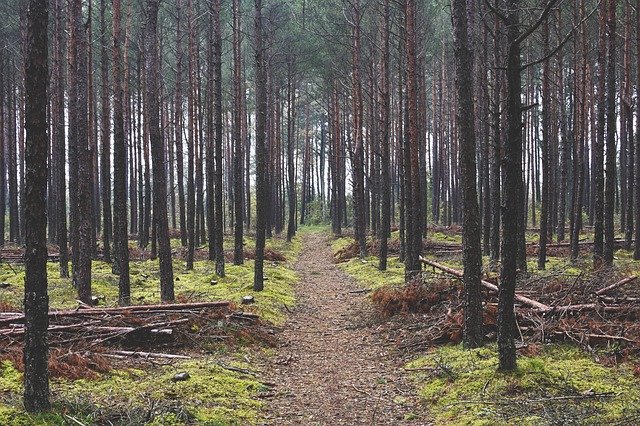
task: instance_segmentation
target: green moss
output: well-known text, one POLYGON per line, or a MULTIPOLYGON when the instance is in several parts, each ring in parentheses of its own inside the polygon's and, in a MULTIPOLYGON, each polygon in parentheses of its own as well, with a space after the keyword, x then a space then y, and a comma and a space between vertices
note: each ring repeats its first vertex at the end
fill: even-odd
POLYGON ((371 256, 363 260, 357 258, 343 263, 337 264, 339 268, 355 279, 358 283, 364 287, 374 289, 389 285, 400 285, 404 284, 404 264, 399 261, 397 256, 388 258, 387 270, 381 271, 378 267, 378 258, 371 256))
POLYGON ((508 374, 497 372, 497 355, 494 348, 484 348, 466 351, 460 346, 445 346, 409 364, 408 368, 417 368, 428 372, 415 374, 415 379, 419 385, 419 394, 429 405, 437 424, 457 425, 544 424, 563 424, 567 421, 582 424, 600 424, 623 421, 630 416, 640 414, 640 388, 631 371, 626 367, 608 368, 596 363, 578 349, 565 346, 552 346, 545 348, 539 356, 519 358, 518 371, 508 374), (612 394, 605 398, 584 398, 587 393, 612 394))
POLYGON ((7 360, 0 362, 0 393, 9 392, 14 392, 16 393, 21 391, 22 375, 18 370, 16 370, 11 362, 7 360))
POLYGON ((434 242, 440 242, 451 243, 462 244, 462 236, 460 233, 454 234, 445 233, 441 232, 432 232, 427 235, 430 240, 434 242))
MULTIPOLYGON (((71 416, 87 424, 142 424, 165 425, 202 424, 207 425, 256 424, 259 419, 259 411, 262 405, 255 397, 266 388, 251 375, 232 372, 220 366, 212 358, 196 361, 188 361, 147 371, 135 370, 117 371, 104 375, 98 380, 53 380, 51 385, 55 403, 52 413, 36 416, 30 415, 18 408, 22 381, 12 373, 13 385, 9 395, 5 391, 3 400, 0 404, 0 425, 38 425, 67 424, 64 416, 71 416), (179 372, 189 372, 189 380, 176 382, 171 379, 179 372)), ((236 365, 246 369, 247 365, 236 365)))
POLYGON ((354 239, 351 237, 344 236, 342 237, 338 237, 334 239, 331 245, 332 252, 335 254, 339 251, 347 247, 351 244, 353 243, 354 239))

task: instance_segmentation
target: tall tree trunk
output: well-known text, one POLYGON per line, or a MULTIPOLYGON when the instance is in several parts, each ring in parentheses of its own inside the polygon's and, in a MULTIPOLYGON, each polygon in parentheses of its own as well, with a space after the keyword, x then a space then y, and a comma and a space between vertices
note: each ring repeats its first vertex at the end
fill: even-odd
POLYGON ((360 0, 355 0, 352 5, 352 44, 351 48, 352 54, 352 87, 353 141, 355 144, 352 163, 354 180, 353 190, 354 202, 354 226, 356 239, 358 243, 361 258, 367 257, 366 233, 364 172, 363 109, 361 72, 361 11, 360 0))
POLYGON ((70 183, 70 191, 74 193, 72 224, 75 236, 72 240, 73 260, 73 281, 78 293, 79 300, 87 304, 91 304, 91 285, 92 223, 91 162, 88 129, 88 106, 87 37, 82 8, 82 0, 72 0, 70 8, 71 27, 70 36, 70 48, 72 57, 70 93, 72 116, 69 124, 74 130, 70 143, 74 148, 74 153, 69 153, 77 158, 74 164, 75 172, 70 183))
MULTIPOLYGON (((296 99, 295 94, 296 90, 295 86, 294 77, 295 57, 289 57, 287 63, 287 157, 288 189, 288 216, 287 239, 290 243, 296 232, 296 222, 295 218, 296 206, 296 180, 294 160, 294 152, 295 116, 296 99)), ((334 210, 335 217, 333 221, 333 230, 335 234, 335 218, 339 219, 339 214, 334 210)))
POLYGON ((388 246, 388 240, 391 230, 391 203, 390 156, 390 91, 389 87, 390 73, 389 69, 390 57, 390 0, 385 0, 383 6, 383 13, 381 18, 382 34, 382 50, 380 62, 380 79, 381 77, 380 90, 380 130, 381 174, 381 225, 378 236, 380 243, 379 270, 386 270, 387 266, 388 246))
POLYGON ((223 164, 222 147, 223 143, 222 90, 222 30, 220 21, 222 0, 213 0, 213 38, 214 72, 214 142, 215 146, 214 150, 215 160, 215 194, 214 198, 215 210, 215 224, 211 223, 215 230, 214 235, 216 270, 216 274, 220 277, 225 277, 225 261, 223 244, 224 240, 223 201, 223 164))
POLYGON ((196 103, 197 89, 197 55, 195 6, 193 0, 189 0, 188 7, 188 53, 189 57, 188 64, 189 75, 188 106, 188 127, 187 182, 187 224, 188 246, 186 265, 186 270, 193 270, 194 256, 196 242, 196 213, 195 162, 197 142, 197 107, 196 103))
POLYGON ((176 41, 176 53, 177 57, 176 64, 175 108, 175 145, 178 188, 178 199, 180 211, 180 233, 182 246, 186 247, 188 243, 185 206, 184 172, 183 151, 183 128, 184 124, 183 117, 182 76, 184 53, 182 47, 182 39, 183 35, 182 26, 182 10, 183 0, 176 0, 176 26, 177 30, 176 41))
POLYGON ((101 0, 100 9, 101 75, 102 79, 101 94, 101 138, 102 142, 101 161, 102 207, 103 225, 102 231, 103 245, 103 258, 105 262, 111 262, 111 246, 112 224, 111 201, 111 144, 110 121, 109 85, 108 41, 105 15, 106 13, 106 0, 101 0))
MULTIPOLYGON (((551 112, 551 103, 550 66, 549 59, 543 62, 542 77, 542 144, 541 148, 542 164, 542 192, 538 260, 538 269, 543 271, 546 267, 547 247, 547 238, 548 234, 550 189, 549 185, 550 177, 550 154, 551 122, 550 118, 551 112)), ((549 49, 549 43, 550 33, 548 21, 544 21, 542 29, 543 43, 542 51, 546 53, 549 49)))
POLYGON ((419 152, 418 117, 417 110, 418 104, 417 81, 417 57, 416 0, 405 0, 405 13, 406 39, 407 79, 406 83, 407 89, 407 106, 406 110, 407 118, 407 133, 405 162, 405 178, 408 183, 406 190, 408 194, 405 198, 406 208, 406 229, 405 233, 407 246, 405 258, 405 280, 411 280, 421 269, 420 257, 422 248, 422 233, 420 228, 422 211, 421 207, 421 188, 419 164, 419 152))
POLYGON ((265 183, 266 177, 265 163, 266 151, 265 147, 267 111, 267 88, 266 67, 263 44, 265 35, 263 30, 262 5, 262 0, 255 0, 254 32, 255 40, 256 104, 256 240, 254 277, 253 290, 258 291, 263 291, 264 271, 265 228, 267 208, 266 204, 267 190, 265 183))
POLYGON ((234 232, 234 264, 237 265, 244 263, 243 231, 244 218, 243 201, 243 188, 244 184, 243 173, 243 144, 241 127, 243 119, 242 100, 244 96, 242 89, 241 41, 240 36, 241 31, 240 24, 241 21, 239 0, 233 0, 233 108, 234 112, 233 125, 233 183, 234 219, 235 217, 234 232))
POLYGON ((113 109, 114 169, 114 239, 115 256, 119 275, 119 295, 118 300, 120 305, 128 305, 130 301, 130 284, 127 209, 126 179, 127 165, 127 149, 125 137, 124 112, 124 92, 122 82, 123 73, 122 66, 123 59, 121 50, 122 42, 121 17, 121 0, 113 0, 113 15, 112 19, 113 35, 112 57, 113 67, 113 109))
POLYGON ((465 291, 463 343, 466 348, 475 348, 481 346, 483 342, 483 318, 481 289, 480 285, 482 270, 482 255, 480 241, 480 214, 478 205, 476 185, 476 142, 473 97, 473 54, 470 47, 470 40, 473 35, 468 33, 467 0, 452 0, 452 13, 454 40, 455 69, 457 97, 457 117, 460 139, 460 148, 459 152, 462 190, 464 223, 463 228, 463 257, 464 275, 463 280, 465 291))
POLYGON ((604 223, 604 171, 603 167, 604 157, 604 145, 606 122, 605 110, 606 98, 606 60, 607 36, 606 31, 607 9, 607 4, 601 4, 599 23, 599 39, 597 64, 598 68, 597 113, 597 123, 596 136, 594 150, 594 172, 595 188, 594 211, 594 267, 599 268, 602 264, 603 257, 604 223))
POLYGON ((30 0, 27 15, 27 38, 25 68, 26 115, 25 119, 26 137, 26 149, 25 154, 26 170, 25 227, 26 233, 24 306, 25 312, 24 363, 24 407, 29 412, 47 411, 51 406, 49 398, 48 351, 47 336, 48 322, 47 263, 46 231, 47 221, 46 205, 47 179, 47 101, 48 59, 48 5, 46 0, 30 0))
POLYGON ((616 0, 608 0, 609 6, 607 24, 607 65, 606 78, 607 82, 606 103, 606 121, 607 125, 606 142, 605 195, 604 218, 604 241, 603 258, 605 266, 610 266, 613 264, 614 252, 614 240, 615 236, 614 221, 616 194, 616 158, 617 154, 616 141, 617 122, 616 113, 616 9, 616 0))
MULTIPOLYGON (((634 241, 634 251, 633 256, 634 260, 640 260, 640 203, 638 202, 640 199, 640 105, 636 105, 636 123, 635 146, 636 159, 635 164, 635 176, 636 199, 634 241)), ((637 29, 640 28, 640 0, 636 0, 636 5, 636 33, 637 41, 636 45, 637 49, 636 54, 636 70, 640 70, 640 31, 637 29)), ((636 99, 640 99, 640 72, 636 72, 636 99)))
POLYGON ((157 31, 157 24, 159 0, 148 0, 148 11, 146 31, 146 51, 147 93, 150 141, 153 159, 153 170, 154 222, 156 226, 160 269, 160 281, 161 301, 166 302, 174 301, 174 293, 173 272, 166 200, 167 196, 165 158, 165 148, 160 125, 160 104, 159 69, 157 31))

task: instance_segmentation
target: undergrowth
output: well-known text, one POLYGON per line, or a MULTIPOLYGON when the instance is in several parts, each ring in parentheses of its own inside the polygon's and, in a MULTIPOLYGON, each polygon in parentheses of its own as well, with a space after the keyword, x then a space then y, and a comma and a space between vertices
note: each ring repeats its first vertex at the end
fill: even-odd
MULTIPOLYGON (((145 370, 135 369, 102 371, 89 378, 52 378, 51 385, 53 407, 50 413, 32 415, 25 412, 22 405, 22 375, 13 362, 7 360, 0 362, 0 425, 65 425, 69 424, 160 425, 202 424, 207 425, 252 424, 258 423, 262 404, 256 396, 267 388, 254 377, 244 359, 244 347, 232 347, 220 346, 211 354, 195 360, 178 362, 163 366, 147 364, 145 370), (229 371, 216 363, 220 357, 241 360, 233 363, 248 374, 229 371), (173 382, 174 374, 184 371, 190 374, 189 380, 173 382)), ((176 301, 185 302, 228 300, 238 305, 244 295, 254 295, 255 303, 242 308, 260 315, 262 320, 277 325, 285 320, 285 312, 295 304, 294 286, 298 278, 292 267, 303 246, 299 237, 290 243, 280 237, 267 240, 267 248, 283 255, 286 260, 281 262, 265 261, 265 283, 263 292, 253 292, 253 260, 247 260, 241 265, 225 264, 225 278, 216 277, 214 261, 195 261, 193 271, 187 271, 184 260, 177 258, 173 260, 176 301)), ((130 262, 132 301, 137 304, 159 303, 159 266, 157 260, 139 260, 130 262)), ((24 265, 0 263, 0 281, 9 284, 0 290, 0 307, 5 311, 21 309, 24 289, 24 265)), ((116 306, 118 293, 118 277, 111 273, 111 265, 101 261, 94 261, 92 265, 92 293, 99 297, 101 306, 116 306)), ((72 308, 77 307, 76 294, 70 279, 59 278, 58 263, 48 262, 50 306, 55 309, 72 308)), ((245 247, 252 248, 253 240, 245 237, 245 247)), ((232 241, 224 241, 228 250, 232 246, 232 241)), ((53 351, 52 356, 64 356, 53 351)))

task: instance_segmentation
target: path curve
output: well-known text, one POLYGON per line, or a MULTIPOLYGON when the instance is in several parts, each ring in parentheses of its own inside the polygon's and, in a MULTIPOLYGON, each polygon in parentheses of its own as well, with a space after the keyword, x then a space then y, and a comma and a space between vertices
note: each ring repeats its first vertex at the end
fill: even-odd
POLYGON ((386 344, 376 330, 376 322, 372 321, 371 306, 365 294, 351 293, 361 288, 332 263, 332 253, 326 235, 314 233, 303 236, 303 250, 295 267, 301 279, 296 289, 298 303, 278 336, 278 353, 263 367, 268 380, 275 384, 275 396, 267 401, 266 424, 284 425, 426 425, 424 410, 417 399, 414 386, 402 373, 402 361, 394 356, 393 348, 386 344))

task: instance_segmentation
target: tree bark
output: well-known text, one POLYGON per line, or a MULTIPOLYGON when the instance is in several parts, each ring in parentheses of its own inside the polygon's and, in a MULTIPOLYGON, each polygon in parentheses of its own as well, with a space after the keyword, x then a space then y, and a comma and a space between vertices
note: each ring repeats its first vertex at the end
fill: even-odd
POLYGON ((112 57, 113 67, 113 115, 114 162, 114 244, 116 261, 119 275, 119 293, 118 300, 120 305, 130 305, 130 284, 129 261, 126 184, 127 162, 127 149, 125 137, 124 112, 124 92, 122 83, 123 77, 122 60, 121 0, 113 0, 113 15, 112 19, 113 35, 112 57))
POLYGON ((147 95, 150 139, 153 159, 154 186, 153 190, 154 200, 154 220, 157 231, 158 253, 160 268, 160 279, 161 301, 166 302, 174 301, 174 293, 173 272, 166 201, 167 197, 165 159, 165 147, 160 126, 159 77, 158 45, 157 40, 157 27, 159 0, 148 0, 148 11, 146 31, 146 47, 147 95))
POLYGON ((262 6, 262 0, 255 0, 254 32, 255 40, 256 104, 256 240, 253 289, 262 292, 264 284, 264 261, 265 231, 267 208, 266 203, 267 193, 265 170, 266 144, 267 97, 267 85, 264 43, 265 34, 263 29, 262 6))
POLYGON ((457 106, 457 118, 460 141, 459 158, 460 162, 464 220, 463 229, 463 259, 464 273, 463 280, 465 292, 464 311, 463 343, 466 348, 482 347, 484 337, 481 286, 482 263, 480 214, 478 205, 476 185, 476 143, 473 95, 474 91, 473 72, 473 55, 469 41, 473 35, 468 32, 467 0, 453 0, 452 8, 457 106))
POLYGON ((46 207, 47 177, 47 125, 48 37, 47 33, 48 15, 48 2, 44 0, 29 0, 27 16, 27 37, 25 69, 26 118, 25 116, 26 142, 25 158, 26 166, 25 228, 26 232, 24 308, 25 312, 24 365, 24 405, 28 412, 44 411, 50 409, 49 391, 47 330, 48 326, 47 261, 46 233, 47 219, 46 207))

